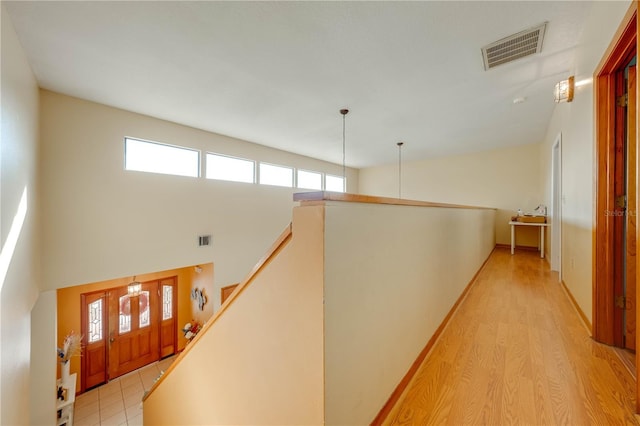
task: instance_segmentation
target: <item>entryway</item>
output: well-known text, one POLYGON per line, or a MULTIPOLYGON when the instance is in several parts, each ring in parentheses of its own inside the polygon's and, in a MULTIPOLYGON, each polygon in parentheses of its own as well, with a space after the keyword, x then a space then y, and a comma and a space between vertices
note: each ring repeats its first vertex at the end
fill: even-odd
POLYGON ((92 388, 177 352, 177 293, 176 288, 178 278, 174 276, 142 283, 138 294, 130 294, 127 286, 81 294, 82 334, 85 338, 81 361, 82 391, 92 388))

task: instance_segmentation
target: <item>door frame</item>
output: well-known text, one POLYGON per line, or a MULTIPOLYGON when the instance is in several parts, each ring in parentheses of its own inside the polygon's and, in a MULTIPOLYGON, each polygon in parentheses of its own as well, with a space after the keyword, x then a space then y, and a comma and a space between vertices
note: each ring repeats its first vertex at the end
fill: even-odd
POLYGON ((552 159, 551 200, 552 204, 551 209, 552 218, 551 225, 551 236, 550 240, 551 250, 550 262, 551 270, 558 271, 558 281, 562 282, 562 218, 562 139, 562 134, 559 132, 552 147, 552 159))
MULTIPOLYGON (((614 344, 615 334, 614 275, 615 271, 614 252, 614 216, 606 213, 616 211, 614 192, 615 174, 608 171, 614 170, 616 133, 616 72, 626 65, 625 61, 631 53, 637 50, 638 38, 637 16, 638 0, 634 0, 631 4, 594 73, 595 147, 595 169, 594 178, 595 196, 592 273, 593 317, 592 332, 594 340, 610 345, 614 344)), ((636 380, 636 411, 640 413, 640 381, 636 380)), ((640 351, 636 351, 636 365, 640 365, 640 351)), ((627 206, 627 208, 637 210, 637 206, 627 206)), ((636 231, 636 242, 639 236, 636 231)))
MULTIPOLYGON (((99 290, 91 291, 80 294, 80 319, 83 336, 83 346, 82 351, 80 375, 82 379, 80 385, 80 393, 87 390, 85 377, 87 365, 85 353, 87 342, 87 337, 84 331, 87 326, 86 315, 86 307, 84 302, 87 295, 98 294, 103 294, 104 308, 103 333, 106 339, 105 352, 105 384, 113 379, 110 375, 110 346, 108 341, 110 337, 109 322, 109 311, 111 303, 109 295, 111 291, 125 287, 126 286, 110 287, 99 290)), ((179 298, 178 295, 178 275, 161 278, 148 280, 142 283, 157 282, 159 290, 157 308, 158 306, 158 338, 159 360, 161 357, 161 346, 162 304, 163 296, 161 293, 162 282, 166 280, 172 280, 174 289, 173 294, 173 314, 175 319, 173 328, 174 338, 174 353, 178 353, 178 347, 177 318, 179 298)))
POLYGON ((595 149, 595 195, 593 257, 593 321, 592 328, 594 340, 611 345, 614 344, 614 287, 613 278, 615 270, 613 255, 614 229, 613 216, 606 213, 616 211, 614 189, 615 175, 608 170, 613 170, 615 159, 615 112, 616 108, 615 97, 615 74, 637 44, 637 30, 636 26, 637 2, 633 2, 614 38, 594 74, 595 134, 596 138, 595 149))

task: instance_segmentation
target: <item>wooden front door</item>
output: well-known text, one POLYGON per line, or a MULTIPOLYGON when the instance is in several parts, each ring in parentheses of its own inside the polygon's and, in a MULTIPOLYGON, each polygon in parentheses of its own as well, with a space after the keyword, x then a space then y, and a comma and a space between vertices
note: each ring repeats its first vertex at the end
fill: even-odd
POLYGON ((142 289, 139 296, 128 296, 126 287, 117 288, 109 291, 109 323, 110 327, 109 336, 110 347, 109 352, 109 378, 112 379, 146 365, 159 359, 159 312, 158 281, 142 283, 142 289))
POLYGON ((177 349, 177 276, 143 283, 141 295, 128 297, 127 286, 81 295, 81 318, 83 341, 83 354, 81 361, 82 391, 104 383, 121 375, 175 353, 177 349))
POLYGON ((108 303, 107 294, 104 290, 96 293, 81 294, 81 323, 83 339, 83 355, 81 358, 81 363, 82 391, 104 383, 107 381, 107 346, 108 338, 107 317, 108 303))

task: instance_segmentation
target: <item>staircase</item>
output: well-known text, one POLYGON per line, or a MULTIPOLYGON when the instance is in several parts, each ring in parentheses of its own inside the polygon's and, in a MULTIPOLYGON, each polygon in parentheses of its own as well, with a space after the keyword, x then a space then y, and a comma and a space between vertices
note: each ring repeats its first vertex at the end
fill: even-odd
POLYGON ((264 257, 145 397, 143 404, 145 425, 203 424, 366 424, 374 419, 425 345, 434 334, 468 284, 495 246, 495 209, 468 207, 330 193, 296 194, 300 205, 294 208, 293 220, 264 257))

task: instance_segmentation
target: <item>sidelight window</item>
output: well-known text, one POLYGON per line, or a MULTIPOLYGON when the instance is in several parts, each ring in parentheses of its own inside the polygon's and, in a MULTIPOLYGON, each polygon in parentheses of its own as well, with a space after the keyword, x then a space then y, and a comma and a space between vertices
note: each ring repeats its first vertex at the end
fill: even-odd
POLYGON ((173 286, 169 285, 163 285, 163 314, 162 319, 167 320, 172 318, 173 310, 172 308, 173 304, 173 286))
POLYGON ((103 303, 102 299, 98 299, 88 305, 88 322, 89 326, 88 341, 89 343, 93 343, 102 340, 103 336, 103 303))

